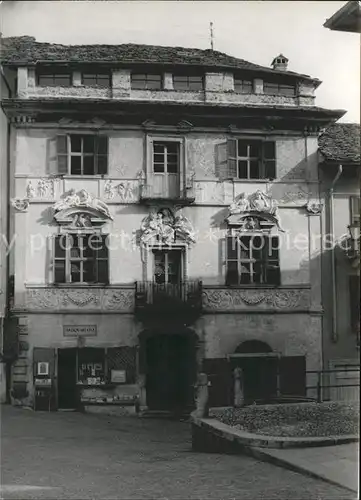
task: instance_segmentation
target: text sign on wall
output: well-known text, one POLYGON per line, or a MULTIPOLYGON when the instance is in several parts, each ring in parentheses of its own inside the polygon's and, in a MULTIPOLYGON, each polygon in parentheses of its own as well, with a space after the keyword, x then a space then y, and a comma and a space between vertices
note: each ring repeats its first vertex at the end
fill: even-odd
POLYGON ((64 325, 63 328, 63 332, 64 336, 96 336, 97 334, 97 326, 95 325, 64 325))

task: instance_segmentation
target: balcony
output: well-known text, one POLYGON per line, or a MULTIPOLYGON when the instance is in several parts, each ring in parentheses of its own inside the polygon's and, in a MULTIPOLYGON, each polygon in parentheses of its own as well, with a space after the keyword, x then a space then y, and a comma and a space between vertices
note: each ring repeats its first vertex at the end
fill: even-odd
POLYGON ((135 309, 139 316, 159 316, 163 317, 172 316, 181 316, 185 320, 199 315, 202 308, 202 281, 186 281, 178 284, 164 283, 160 284, 150 281, 136 282, 135 301, 135 309))
POLYGON ((140 192, 139 190, 140 201, 144 203, 153 203, 157 201, 175 201, 177 204, 186 205, 192 204, 195 200, 195 192, 193 179, 188 180, 186 186, 180 186, 179 179, 173 179, 169 177, 154 176, 148 183, 146 182, 140 185, 140 192))

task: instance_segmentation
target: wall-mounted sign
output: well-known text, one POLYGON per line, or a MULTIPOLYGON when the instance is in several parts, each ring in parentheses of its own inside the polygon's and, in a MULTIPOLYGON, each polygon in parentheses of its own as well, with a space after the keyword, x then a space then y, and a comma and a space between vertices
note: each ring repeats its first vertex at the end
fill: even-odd
POLYGON ((73 337, 82 336, 96 336, 97 334, 97 326, 95 325, 64 325, 63 328, 63 335, 66 336, 75 336, 73 337))
POLYGON ((124 370, 111 370, 111 382, 114 383, 125 383, 126 381, 126 371, 124 370))
POLYGON ((35 381, 35 385, 38 386, 51 386, 52 384, 52 380, 49 378, 40 379, 36 378, 35 381))

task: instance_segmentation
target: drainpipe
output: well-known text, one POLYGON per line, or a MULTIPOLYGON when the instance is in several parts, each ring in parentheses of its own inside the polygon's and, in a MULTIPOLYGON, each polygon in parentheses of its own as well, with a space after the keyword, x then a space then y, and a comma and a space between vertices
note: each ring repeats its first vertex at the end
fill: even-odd
MULTIPOLYGON (((335 245, 332 246, 331 265, 332 289, 332 335, 331 337, 333 342, 337 342, 338 338, 337 327, 337 305, 336 282, 336 262, 335 245)), ((338 166, 338 171, 335 177, 332 182, 329 192, 330 226, 333 238, 335 234, 334 225, 334 188, 336 183, 340 177, 343 171, 343 167, 340 163, 338 166)))

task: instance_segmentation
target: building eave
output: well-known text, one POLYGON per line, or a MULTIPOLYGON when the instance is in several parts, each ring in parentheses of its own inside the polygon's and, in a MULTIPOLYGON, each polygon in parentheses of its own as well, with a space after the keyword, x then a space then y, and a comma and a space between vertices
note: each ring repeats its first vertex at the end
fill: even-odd
POLYGON ((323 26, 331 30, 336 31, 344 31, 348 32, 361 33, 361 7, 359 1, 350 1, 341 8, 328 19, 326 21, 323 26))

